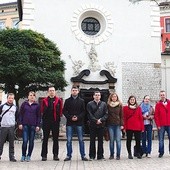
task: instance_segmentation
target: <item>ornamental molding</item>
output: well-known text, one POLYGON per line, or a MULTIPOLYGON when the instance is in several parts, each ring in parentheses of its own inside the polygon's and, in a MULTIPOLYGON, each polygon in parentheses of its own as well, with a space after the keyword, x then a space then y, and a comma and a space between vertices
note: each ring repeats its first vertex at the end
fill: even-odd
POLYGON ((71 20, 71 29, 77 39, 82 41, 83 42, 88 45, 90 44, 94 44, 97 45, 107 40, 111 35, 113 31, 113 23, 111 15, 111 13, 102 6, 100 6, 93 4, 87 4, 80 7, 80 8, 74 11, 73 16, 71 20), (93 17, 98 19, 102 27, 102 29, 98 34, 91 36, 85 34, 81 29, 81 23, 84 18, 88 16, 89 17, 93 17))
POLYGON ((150 16, 151 20, 151 37, 157 37, 159 38, 161 34, 160 19, 160 9, 157 3, 156 2, 152 2, 151 0, 150 4, 151 12, 150 16))
POLYGON ((34 1, 32 0, 24 0, 23 5, 23 18, 22 25, 22 29, 33 29, 34 31, 33 21, 34 23, 34 9, 35 11, 34 5, 34 1))

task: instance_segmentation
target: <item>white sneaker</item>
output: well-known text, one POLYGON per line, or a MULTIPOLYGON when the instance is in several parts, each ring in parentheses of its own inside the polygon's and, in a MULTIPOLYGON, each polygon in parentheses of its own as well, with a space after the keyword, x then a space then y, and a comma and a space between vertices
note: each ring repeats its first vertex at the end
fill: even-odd
POLYGON ((148 153, 147 158, 151 158, 151 154, 149 154, 148 153))
POLYGON ((147 157, 147 154, 143 154, 142 156, 143 158, 147 157))

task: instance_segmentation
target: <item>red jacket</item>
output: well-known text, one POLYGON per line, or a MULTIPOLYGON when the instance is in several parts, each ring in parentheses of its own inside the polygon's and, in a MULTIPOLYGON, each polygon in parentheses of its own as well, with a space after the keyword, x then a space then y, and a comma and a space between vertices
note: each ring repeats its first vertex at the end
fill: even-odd
POLYGON ((127 130, 143 131, 144 131, 144 124, 142 114, 141 108, 139 107, 135 108, 137 109, 132 109, 128 106, 124 106, 123 108, 124 120, 124 129, 127 130))
POLYGON ((157 127, 166 126, 170 126, 170 100, 167 100, 167 105, 164 105, 162 102, 162 101, 157 102, 156 106, 155 107, 155 122, 157 127))
MULTIPOLYGON (((54 117, 55 122, 56 120, 60 120, 60 118, 62 115, 62 100, 59 98, 55 96, 54 99, 53 105, 54 111, 53 113, 54 117), (58 114, 60 117, 57 117, 58 114), (59 107, 57 107, 58 104, 59 107)), ((43 117, 47 116, 46 113, 47 115, 46 111, 48 106, 48 97, 47 97, 43 99, 41 107, 41 112, 43 117)))

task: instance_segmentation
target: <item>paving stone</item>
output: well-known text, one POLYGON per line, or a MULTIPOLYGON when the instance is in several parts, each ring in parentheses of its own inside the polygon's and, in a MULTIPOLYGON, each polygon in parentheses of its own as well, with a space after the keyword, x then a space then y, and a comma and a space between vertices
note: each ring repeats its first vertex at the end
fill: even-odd
MULTIPOLYGON (((8 156, 8 143, 5 143, 4 147, 4 151, 0 163, 0 170, 56 170, 110 170, 142 170, 146 169, 153 170, 170 170, 170 156, 168 150, 168 146, 169 142, 166 138, 165 143, 165 153, 163 158, 158 158, 158 140, 153 140, 152 158, 146 158, 139 159, 135 158, 131 160, 127 159, 126 140, 122 140, 122 145, 121 160, 109 160, 109 142, 104 141, 104 155, 106 159, 105 161, 101 161, 97 160, 91 161, 86 162, 81 160, 81 157, 79 153, 79 148, 78 141, 73 141, 73 149, 72 160, 64 163, 64 159, 66 156, 66 141, 60 141, 59 144, 60 147, 59 154, 60 161, 53 161, 52 148, 52 141, 50 138, 48 146, 48 154, 47 161, 41 161, 41 155, 40 157, 42 141, 40 140, 36 140, 34 149, 31 160, 30 162, 20 162, 22 142, 15 142, 15 154, 18 161, 15 163, 9 161, 8 156)), ((88 157, 89 141, 85 141, 86 156, 88 157)), ((132 147, 135 143, 133 140, 132 147)))

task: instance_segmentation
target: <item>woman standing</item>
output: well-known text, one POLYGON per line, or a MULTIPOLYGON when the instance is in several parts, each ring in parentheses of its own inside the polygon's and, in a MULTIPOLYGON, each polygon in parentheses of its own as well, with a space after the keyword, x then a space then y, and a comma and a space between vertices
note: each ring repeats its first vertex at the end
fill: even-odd
POLYGON ((131 145, 133 134, 135 138, 136 146, 137 158, 141 159, 142 158, 140 152, 140 148, 141 132, 144 131, 144 126, 142 114, 141 108, 138 105, 135 96, 130 96, 128 100, 128 105, 123 107, 124 119, 124 129, 126 130, 127 138, 126 145, 128 153, 128 157, 129 159, 133 159, 131 149, 131 145))
POLYGON ((32 150, 33 152, 34 142, 35 132, 38 131, 39 131, 41 115, 40 114, 40 107, 38 103, 36 102, 35 101, 35 92, 31 91, 30 91, 28 95, 28 100, 22 103, 19 114, 19 129, 23 130, 22 133, 23 140, 22 149, 22 153, 21 162, 25 161, 29 162, 31 158, 32 150), (26 155, 28 140, 29 142, 28 152, 26 155))
POLYGON ((121 129, 123 129, 123 117, 122 108, 122 104, 119 99, 117 94, 115 93, 111 93, 108 99, 107 108, 108 106, 108 115, 107 124, 109 132, 110 140, 110 158, 108 159, 114 159, 114 141, 116 141, 116 150, 117 148, 116 159, 118 160, 120 159, 121 145, 121 129))
POLYGON ((152 139, 152 125, 154 117, 154 110, 152 106, 150 104, 150 98, 147 94, 145 97, 144 95, 143 101, 140 106, 142 110, 142 113, 144 121, 144 132, 142 134, 142 150, 143 154, 146 154, 146 157, 150 158, 151 156, 152 139))

